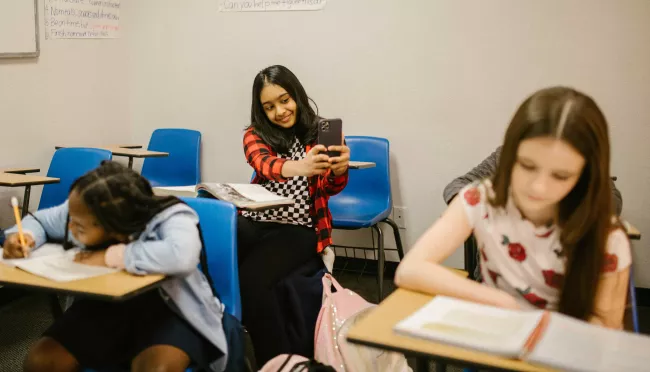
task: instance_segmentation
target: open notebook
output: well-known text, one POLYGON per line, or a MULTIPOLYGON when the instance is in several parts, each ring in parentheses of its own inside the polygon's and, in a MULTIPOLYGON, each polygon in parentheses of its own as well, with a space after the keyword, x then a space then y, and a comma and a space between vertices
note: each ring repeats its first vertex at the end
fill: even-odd
POLYGON ((165 195, 186 196, 193 197, 201 194, 213 197, 233 204, 240 209, 255 210, 271 209, 293 204, 294 200, 290 198, 282 197, 257 184, 210 183, 202 183, 195 186, 167 187, 155 187, 153 192, 157 195, 165 195))
POLYGON ((577 371, 647 371, 650 364, 650 337, 608 329, 571 318, 558 313, 545 311, 514 311, 469 302, 442 296, 438 296, 413 314, 397 324, 393 329, 398 333, 508 357, 522 359, 530 362, 564 370, 577 371))
POLYGON ((72 249, 65 251, 61 245, 48 243, 33 251, 28 258, 18 259, 2 259, 2 251, 0 248, 0 264, 4 264, 10 266, 18 268, 38 276, 44 277, 53 281, 64 282, 88 278, 108 274, 119 271, 118 269, 87 265, 74 262, 74 257, 81 250, 77 249, 72 249))

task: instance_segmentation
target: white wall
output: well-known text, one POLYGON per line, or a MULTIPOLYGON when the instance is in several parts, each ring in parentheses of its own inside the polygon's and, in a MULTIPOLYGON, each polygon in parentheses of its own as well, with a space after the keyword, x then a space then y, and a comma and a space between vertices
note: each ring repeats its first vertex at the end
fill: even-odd
MULTIPOLYGON (((129 95, 133 141, 145 142, 154 128, 179 126, 199 129, 204 133, 203 179, 246 182, 251 171, 244 162, 241 146, 242 128, 248 123, 251 83, 256 72, 270 64, 285 64, 297 74, 326 117, 343 117, 346 134, 370 134, 390 138, 394 160, 393 179, 395 205, 407 207, 406 246, 411 245, 444 209, 441 193, 446 183, 479 162, 497 146, 516 107, 529 94, 542 87, 557 84, 570 85, 590 93, 599 103, 610 121, 613 147, 613 170, 625 200, 624 215, 643 232, 650 233, 650 201, 645 189, 650 182, 649 149, 645 142, 650 135, 650 3, 646 0, 503 1, 331 0, 323 12, 247 13, 218 13, 218 0, 140 0, 123 2, 124 33, 128 46, 130 80, 129 95)), ((650 253, 641 241, 635 252, 637 267, 649 267, 650 253)), ((339 243, 368 241, 368 232, 339 236, 339 243)), ((650 286, 650 271, 637 270, 639 285, 650 286)), ((462 267, 461 249, 447 263, 462 267)))
MULTIPOLYGON (((130 138, 127 92, 128 82, 125 40, 45 40, 41 32, 41 56, 37 59, 0 60, 0 139, 0 167, 17 166, 40 167, 42 175, 46 173, 56 144, 105 144, 119 142, 130 138)), ((23 188, 11 189, 0 187, 0 226, 5 227, 12 222, 8 201, 9 194, 22 197, 23 188)), ((42 186, 32 187, 31 209, 37 208, 42 186)), ((43 26, 41 2, 39 6, 41 31, 43 26)))

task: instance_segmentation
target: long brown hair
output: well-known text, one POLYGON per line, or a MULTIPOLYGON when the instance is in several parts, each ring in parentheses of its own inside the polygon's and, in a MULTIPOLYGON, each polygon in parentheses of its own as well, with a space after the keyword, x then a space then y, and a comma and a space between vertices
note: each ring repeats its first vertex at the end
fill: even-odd
POLYGON ((566 259, 566 270, 559 301, 559 312, 585 321, 593 314, 596 292, 604 260, 607 238, 612 228, 613 211, 610 182, 610 149, 607 122, 602 112, 592 98, 571 88, 553 87, 538 91, 523 102, 515 114, 506 132, 500 159, 493 181, 495 196, 490 202, 494 207, 505 207, 509 196, 512 169, 516 161, 519 144, 524 140, 539 137, 558 137, 573 147, 585 158, 585 165, 577 184, 559 204, 558 226, 561 230, 560 242, 566 259))

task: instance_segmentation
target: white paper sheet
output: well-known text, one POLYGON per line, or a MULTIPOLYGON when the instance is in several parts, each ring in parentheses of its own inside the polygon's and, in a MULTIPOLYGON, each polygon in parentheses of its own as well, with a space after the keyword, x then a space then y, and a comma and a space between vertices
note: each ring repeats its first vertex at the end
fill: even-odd
POLYGON ((74 262, 74 257, 81 250, 77 249, 72 249, 65 251, 61 245, 55 244, 45 244, 33 252, 28 258, 18 259, 0 259, 3 264, 19 268, 35 275, 59 282, 63 282, 89 278, 112 273, 119 271, 118 269, 96 266, 87 265, 74 262))

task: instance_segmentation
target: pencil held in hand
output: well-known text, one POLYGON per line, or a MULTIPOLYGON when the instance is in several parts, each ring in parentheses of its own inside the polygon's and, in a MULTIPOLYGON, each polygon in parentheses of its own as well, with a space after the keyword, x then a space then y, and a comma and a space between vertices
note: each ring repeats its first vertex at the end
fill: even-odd
POLYGON ((23 256, 26 258, 28 254, 29 249, 26 244, 24 235, 22 227, 21 219, 18 207, 18 202, 16 197, 12 197, 11 202, 14 211, 14 215, 16 220, 16 224, 18 229, 18 233, 23 252, 23 256))

